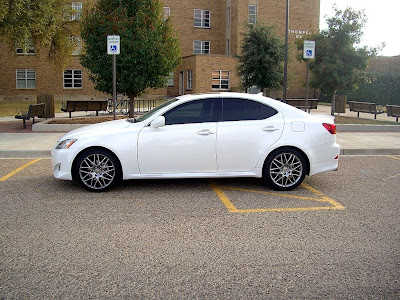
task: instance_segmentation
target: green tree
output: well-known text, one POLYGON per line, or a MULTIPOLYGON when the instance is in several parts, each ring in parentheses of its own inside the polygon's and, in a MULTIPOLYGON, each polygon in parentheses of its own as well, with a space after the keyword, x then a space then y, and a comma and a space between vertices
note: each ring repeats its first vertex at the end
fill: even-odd
POLYGON ((81 35, 86 49, 81 57, 81 62, 91 73, 90 78, 95 84, 97 90, 112 94, 112 57, 106 52, 106 41, 107 35, 120 35, 121 54, 116 57, 117 65, 116 69, 117 77, 117 92, 127 95, 130 100, 130 117, 133 117, 134 109, 134 98, 140 96, 149 88, 160 88, 165 86, 169 73, 175 69, 181 62, 178 39, 174 37, 170 20, 163 21, 163 9, 159 0, 143 0, 139 1, 123 0, 99 0, 93 8, 88 12, 83 21, 83 26, 81 35))
POLYGON ((37 52, 41 48, 48 49, 48 55, 50 59, 60 65, 64 65, 77 45, 76 39, 70 38, 79 34, 80 28, 79 19, 75 18, 71 18, 76 12, 71 5, 71 1, 67 0, 0 0, 0 38, 4 41, 9 44, 10 48, 14 50, 17 44, 20 47, 35 46, 37 52))
MULTIPOLYGON (((364 11, 356 11, 351 8, 347 8, 343 11, 339 10, 334 7, 335 16, 327 19, 328 28, 305 38, 316 41, 315 60, 310 61, 310 69, 312 72, 310 82, 311 86, 318 89, 324 94, 331 95, 332 103, 331 114, 334 115, 335 101, 335 97, 338 90, 350 90, 357 89, 358 85, 363 83, 368 79, 366 71, 368 65, 369 59, 376 54, 377 49, 367 49, 367 47, 357 47, 363 34, 362 30, 366 22, 364 11)), ((298 49, 302 50, 303 43, 297 42, 298 49)))
POLYGON ((249 24, 246 33, 243 34, 243 41, 241 47, 241 55, 237 56, 239 61, 238 72, 242 80, 242 87, 246 90, 255 85, 265 93, 268 89, 275 89, 281 87, 283 82, 284 43, 282 40, 276 33, 273 27, 258 22, 255 24, 249 24))

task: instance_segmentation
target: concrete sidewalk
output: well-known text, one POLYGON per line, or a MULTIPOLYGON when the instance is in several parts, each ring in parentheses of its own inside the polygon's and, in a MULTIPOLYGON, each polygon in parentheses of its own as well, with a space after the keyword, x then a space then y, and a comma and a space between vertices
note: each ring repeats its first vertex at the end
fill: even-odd
MULTIPOLYGON (((341 148, 341 155, 400 155, 400 122, 399 125, 372 126, 370 125, 338 125, 337 134, 337 141, 341 148)), ((0 118, 0 158, 12 158, 16 157, 35 158, 47 158, 51 156, 51 151, 60 137, 66 132, 32 132, 31 120, 27 122, 27 129, 22 129, 22 122, 11 117, 0 118)), ((311 112, 313 114, 330 114, 330 106, 319 105, 318 109, 311 112)), ((384 121, 394 121, 394 118, 389 118, 384 114, 380 114, 376 119, 384 121)), ((374 116, 370 114, 361 114, 360 117, 373 120, 374 116)), ((343 116, 356 117, 356 113, 347 111, 343 116)), ((68 113, 57 113, 56 118, 68 117, 68 113)))

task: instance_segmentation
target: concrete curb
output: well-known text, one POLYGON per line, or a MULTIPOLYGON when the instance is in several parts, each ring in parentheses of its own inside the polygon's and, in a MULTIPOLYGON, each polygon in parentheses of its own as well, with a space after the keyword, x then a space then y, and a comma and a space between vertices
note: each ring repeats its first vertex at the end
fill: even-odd
POLYGON ((400 132, 400 125, 379 125, 359 124, 338 124, 337 127, 337 131, 340 132, 400 132))
POLYGON ((90 125, 91 124, 47 124, 53 119, 48 119, 46 120, 38 123, 32 124, 32 132, 68 132, 75 129, 90 125))
POLYGON ((28 151, 20 150, 3 150, 5 151, 0 151, 0 158, 51 158, 51 151, 49 150, 26 150, 28 151))

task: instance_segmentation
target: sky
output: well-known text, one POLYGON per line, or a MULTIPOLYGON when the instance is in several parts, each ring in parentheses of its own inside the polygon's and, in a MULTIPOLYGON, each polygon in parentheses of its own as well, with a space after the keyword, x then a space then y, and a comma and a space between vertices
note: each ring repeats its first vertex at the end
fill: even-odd
POLYGON ((400 0, 320 0, 320 29, 326 28, 327 26, 325 21, 327 17, 333 17, 333 10, 332 8, 335 3, 337 8, 342 10, 349 6, 355 10, 360 10, 364 9, 367 19, 367 23, 363 30, 364 34, 361 44, 366 46, 375 47, 384 42, 387 46, 377 55, 390 56, 400 55, 400 0))

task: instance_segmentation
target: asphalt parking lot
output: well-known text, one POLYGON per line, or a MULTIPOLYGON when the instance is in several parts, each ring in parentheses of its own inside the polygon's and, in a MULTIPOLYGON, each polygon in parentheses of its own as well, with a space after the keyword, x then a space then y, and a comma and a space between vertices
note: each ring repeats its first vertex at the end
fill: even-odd
POLYGON ((306 178, 304 185, 292 192, 275 192, 254 179, 182 180, 141 180, 125 182, 107 193, 90 193, 70 182, 55 180, 51 173, 51 161, 47 159, 0 159, 0 299, 44 298, 171 299, 345 299, 398 299, 400 295, 399 210, 400 172, 400 156, 341 156, 338 171, 306 178))

